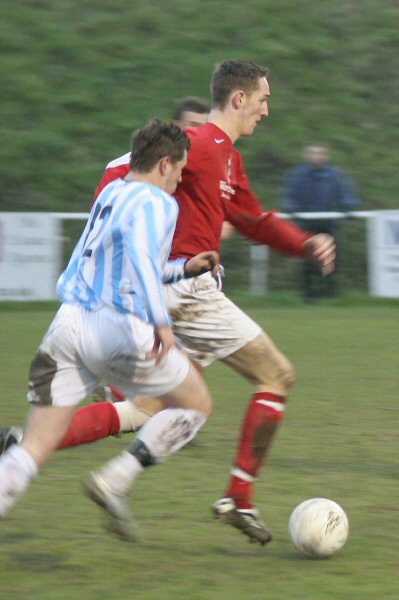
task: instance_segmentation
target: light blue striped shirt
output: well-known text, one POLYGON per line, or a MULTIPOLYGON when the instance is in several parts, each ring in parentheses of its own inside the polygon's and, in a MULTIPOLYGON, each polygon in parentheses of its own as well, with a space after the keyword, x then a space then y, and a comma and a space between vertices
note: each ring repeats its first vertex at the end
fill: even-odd
POLYGON ((128 182, 118 178, 105 187, 94 204, 84 231, 73 252, 67 267, 58 280, 57 291, 62 302, 82 305, 86 309, 94 311, 104 306, 109 306, 120 312, 128 312, 157 326, 170 324, 163 293, 163 282, 176 281, 184 276, 184 259, 168 262, 169 255, 178 214, 178 205, 174 198, 156 186, 141 182, 128 182))

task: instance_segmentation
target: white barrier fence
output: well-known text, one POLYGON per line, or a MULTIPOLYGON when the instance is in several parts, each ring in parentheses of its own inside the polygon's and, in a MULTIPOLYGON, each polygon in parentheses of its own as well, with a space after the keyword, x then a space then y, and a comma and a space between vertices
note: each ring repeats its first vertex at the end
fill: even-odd
MULTIPOLYGON (((88 213, 19 213, 7 212, 0 214, 0 300, 48 300, 55 299, 55 285, 62 267, 62 222, 66 220, 87 220, 88 213)), ((382 211, 357 211, 349 213, 332 212, 326 213, 295 213, 291 215, 281 214, 282 218, 329 219, 341 219, 354 218, 367 219, 368 269, 369 293, 374 296, 399 298, 399 210, 386 210, 382 211)), ((250 251, 249 289, 251 293, 265 294, 268 290, 268 247, 253 245, 250 251)))
POLYGON ((0 213, 0 300, 40 300, 53 299, 55 295, 55 285, 60 271, 62 242, 61 237, 61 220, 50 213, 11 213, 0 213))
MULTIPOLYGON (((366 219, 367 231, 368 286, 370 295, 384 297, 399 298, 399 210, 382 210, 380 211, 325 212, 300 212, 289 214, 280 214, 282 218, 315 220, 332 219, 336 220, 359 219, 366 219)), ((268 247, 252 245, 250 251, 250 266, 249 289, 252 294, 266 294, 268 290, 269 273, 268 275, 269 256, 268 247)))

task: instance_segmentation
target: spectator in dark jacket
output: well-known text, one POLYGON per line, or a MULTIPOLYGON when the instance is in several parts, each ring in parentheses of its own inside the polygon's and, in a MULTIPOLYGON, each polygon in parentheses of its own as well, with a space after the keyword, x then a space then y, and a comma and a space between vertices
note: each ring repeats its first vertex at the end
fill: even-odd
MULTIPOLYGON (((354 192, 352 184, 344 175, 342 171, 329 162, 329 148, 324 144, 314 142, 306 145, 304 151, 305 163, 300 165, 289 172, 284 183, 281 206, 283 211, 289 213, 312 212, 344 212, 354 210, 360 204, 354 192)), ((306 259, 303 263, 301 282, 302 293, 305 301, 310 302, 321 296, 335 296, 337 292, 335 275, 323 279, 316 264, 306 259)), ((316 233, 328 233, 335 236, 341 221, 337 219, 316 219, 296 218, 296 223, 306 230, 316 233)))

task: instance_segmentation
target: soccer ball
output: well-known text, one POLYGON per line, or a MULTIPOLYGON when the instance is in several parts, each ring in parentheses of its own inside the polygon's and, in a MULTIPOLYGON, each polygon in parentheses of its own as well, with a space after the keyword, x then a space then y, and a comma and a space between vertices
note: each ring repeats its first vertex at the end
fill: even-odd
POLYGON ((304 501, 295 508, 290 517, 288 527, 290 536, 293 544, 302 554, 316 558, 322 558, 330 556, 334 554, 343 547, 348 537, 349 527, 347 516, 343 509, 335 502, 331 500, 323 498, 313 498, 304 501))

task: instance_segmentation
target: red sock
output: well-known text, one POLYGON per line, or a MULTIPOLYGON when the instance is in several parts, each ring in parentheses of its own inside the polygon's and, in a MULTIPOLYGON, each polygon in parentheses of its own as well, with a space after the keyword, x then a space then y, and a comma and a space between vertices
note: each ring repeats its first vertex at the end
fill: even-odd
POLYGON ((107 385, 110 389, 114 398, 114 401, 124 401, 126 398, 125 394, 122 393, 118 388, 111 384, 107 385))
POLYGON ((251 499, 255 480, 258 475, 263 464, 278 423, 282 419, 284 410, 284 398, 269 392, 259 392, 254 395, 249 405, 243 422, 239 444, 230 482, 226 495, 234 499, 238 508, 248 508, 252 506, 251 499))
POLYGON ((111 402, 99 402, 82 408, 76 411, 71 422, 69 429, 59 445, 59 449, 67 448, 95 441, 120 432, 120 422, 118 414, 115 408, 111 402))

